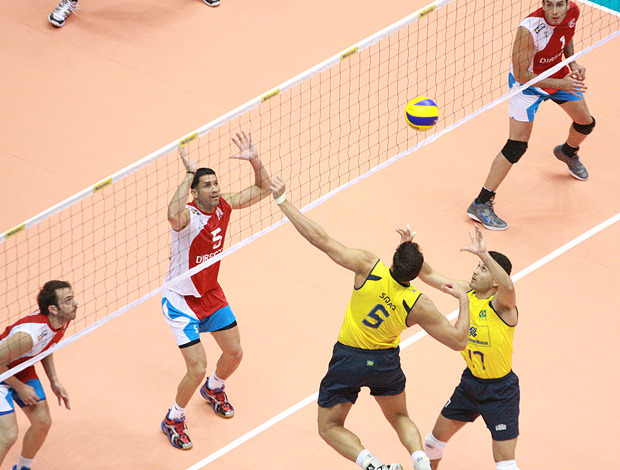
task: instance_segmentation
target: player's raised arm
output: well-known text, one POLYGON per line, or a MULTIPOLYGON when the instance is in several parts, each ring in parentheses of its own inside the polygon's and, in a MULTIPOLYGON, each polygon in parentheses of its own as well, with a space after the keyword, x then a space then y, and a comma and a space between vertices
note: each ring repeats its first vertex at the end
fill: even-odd
POLYGON ((407 318, 407 325, 412 326, 417 323, 431 336, 438 341, 454 350, 460 351, 464 349, 467 345, 470 324, 469 313, 469 298, 463 289, 457 284, 448 282, 442 286, 441 290, 448 293, 459 300, 459 314, 454 327, 447 319, 436 307, 430 298, 424 295, 421 296, 411 310, 407 318))
POLYGON ((286 199, 285 192, 286 187, 284 182, 279 176, 272 180, 271 188, 275 201, 299 233, 313 245, 325 253, 335 262, 341 266, 352 271, 365 278, 370 272, 378 260, 377 256, 367 250, 353 249, 345 246, 327 234, 321 226, 301 213, 291 202, 286 199))
POLYGON ((189 210, 185 207, 188 201, 190 188, 192 181, 197 170, 197 163, 193 163, 189 161, 187 154, 184 148, 180 146, 179 153, 182 161, 186 170, 184 177, 173 197, 168 207, 168 220, 173 230, 180 231, 186 227, 190 221, 190 217, 189 210))
POLYGON ((236 138, 232 138, 233 143, 239 148, 240 153, 231 157, 234 158, 249 161, 254 170, 255 176, 255 181, 253 185, 237 193, 231 193, 223 194, 222 197, 235 209, 247 207, 259 201, 265 197, 270 193, 270 189, 271 181, 268 173, 261 161, 256 146, 253 144, 251 134, 242 131, 241 134, 237 133, 236 138))
POLYGON ((513 282, 506 270, 491 256, 487 249, 485 240, 478 226, 475 226, 475 234, 469 234, 472 242, 469 247, 463 247, 460 251, 467 251, 478 256, 489 271, 497 284, 497 292, 493 300, 493 306, 501 311, 510 310, 514 310, 516 306, 516 294, 513 282))
MULTIPOLYGON (((467 291, 468 287, 467 281, 457 280, 452 280, 437 272, 425 260, 424 262, 418 278, 430 286, 443 291, 443 286, 449 283, 452 284, 458 284, 463 290, 467 291)), ((408 241, 412 241, 417 232, 411 233, 409 224, 406 229, 397 229, 397 231, 401 236, 401 243, 408 241)))

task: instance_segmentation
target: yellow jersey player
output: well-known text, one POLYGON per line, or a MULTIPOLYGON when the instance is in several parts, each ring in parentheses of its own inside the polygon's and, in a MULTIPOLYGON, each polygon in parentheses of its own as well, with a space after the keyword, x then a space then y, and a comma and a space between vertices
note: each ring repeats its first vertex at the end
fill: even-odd
POLYGON ((346 418, 362 387, 368 387, 401 441, 412 456, 415 470, 431 470, 430 461, 424 452, 419 431, 407 412, 405 390, 405 377, 400 365, 399 346, 401 332, 417 323, 437 340, 455 350, 465 349, 469 326, 469 300, 463 288, 449 282, 440 288, 459 300, 459 316, 454 326, 437 309, 431 300, 409 284, 418 276, 424 260, 417 244, 412 242, 413 237, 409 229, 396 231, 402 236, 389 268, 374 254, 365 250, 348 248, 331 237, 317 224, 302 214, 285 198, 285 185, 281 178, 274 178, 271 187, 275 201, 300 234, 339 265, 354 272, 354 288, 328 370, 320 385, 318 404, 318 426, 320 436, 339 453, 367 470, 403 470, 400 464, 385 465, 368 451, 353 432, 344 427, 346 418))
POLYGON ((420 275, 420 280, 438 289, 446 283, 451 282, 469 290, 467 294, 470 302, 470 327, 467 347, 462 353, 467 365, 459 384, 442 410, 432 431, 426 438, 424 448, 432 463, 433 469, 437 469, 447 441, 468 422, 472 422, 481 414, 492 436, 493 454, 497 470, 518 470, 515 458, 516 443, 519 432, 518 423, 520 391, 518 377, 512 370, 513 334, 518 318, 514 285, 509 276, 512 268, 510 261, 501 253, 488 251, 480 229, 476 225, 471 246, 462 249, 478 256, 480 261, 472 276, 471 281, 452 281, 437 273, 425 262, 420 275))

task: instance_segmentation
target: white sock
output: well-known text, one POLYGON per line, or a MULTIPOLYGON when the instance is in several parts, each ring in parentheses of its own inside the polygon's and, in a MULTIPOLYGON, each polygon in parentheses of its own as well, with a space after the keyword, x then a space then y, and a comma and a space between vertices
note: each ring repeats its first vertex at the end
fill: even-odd
POLYGON ((23 467, 28 468, 32 468, 32 466, 34 459, 27 459, 20 455, 20 456, 17 463, 17 469, 21 469, 23 467))
POLYGON ((371 454, 368 450, 364 449, 358 456, 356 460, 356 463, 365 470, 374 470, 378 469, 382 466, 382 462, 371 454))
POLYGON ((173 419, 179 420, 184 416, 185 412, 185 408, 182 408, 175 402, 173 406, 168 414, 169 419, 173 419))
POLYGON ((217 376, 215 372, 208 378, 207 385, 207 387, 212 390, 216 389, 220 389, 224 388, 225 382, 225 380, 223 380, 218 377, 217 376))
POLYGON ((501 461, 496 463, 496 469, 499 470, 519 470, 519 469, 516 463, 516 460, 507 460, 505 461, 501 461))
POLYGON ((367 449, 365 449, 361 451, 356 460, 356 464, 360 466, 362 466, 362 462, 368 457, 373 457, 367 449))
POLYGON ((424 451, 415 451, 412 455, 411 453, 414 465, 414 470, 431 470, 430 460, 427 455, 424 451))

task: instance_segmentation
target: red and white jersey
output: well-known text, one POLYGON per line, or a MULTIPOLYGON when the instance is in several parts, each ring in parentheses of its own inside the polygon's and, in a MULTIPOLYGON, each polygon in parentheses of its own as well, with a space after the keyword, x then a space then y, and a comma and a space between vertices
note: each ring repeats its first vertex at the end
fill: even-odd
MULTIPOLYGON (((15 359, 8 364, 9 369, 14 367, 41 353, 60 341, 69 325, 69 321, 58 329, 54 329, 50 323, 48 316, 42 314, 37 311, 8 326, 0 336, 0 344, 7 340, 7 338, 19 332, 23 332, 28 334, 32 337, 33 346, 31 350, 15 359)), ((14 375, 23 382, 29 380, 38 378, 34 366, 30 366, 14 375)))
MULTIPOLYGON (((570 1, 568 10, 564 19, 559 25, 555 26, 550 25, 545 18, 543 9, 541 8, 532 13, 521 22, 519 26, 528 29, 532 36, 534 44, 534 57, 528 68, 529 71, 534 73, 539 74, 559 63, 563 60, 563 54, 565 46, 571 41, 574 35, 576 23, 580 13, 576 4, 570 1)), ((566 65, 565 67, 550 76, 553 78, 562 78, 571 71, 566 65)), ((552 94, 555 90, 543 89, 552 94)), ((513 72, 512 63, 511 65, 511 72, 513 72)))
MULTIPOLYGON (((232 208, 221 196, 219 204, 211 214, 202 212, 193 201, 186 206, 190 213, 190 222, 184 229, 178 232, 171 229, 171 245, 170 266, 165 281, 170 281, 198 265, 206 261, 223 251, 223 247, 232 208)), ((179 294, 186 296, 202 297, 205 293, 220 286, 217 280, 220 264, 220 260, 194 275, 174 285, 169 289, 179 294)))

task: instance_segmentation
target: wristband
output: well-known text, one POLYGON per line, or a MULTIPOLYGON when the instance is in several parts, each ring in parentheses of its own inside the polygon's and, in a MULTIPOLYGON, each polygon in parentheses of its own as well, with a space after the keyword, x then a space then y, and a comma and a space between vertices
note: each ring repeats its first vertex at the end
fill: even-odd
POLYGON ((286 195, 284 192, 282 195, 277 198, 274 199, 276 204, 280 205, 286 201, 286 195))

